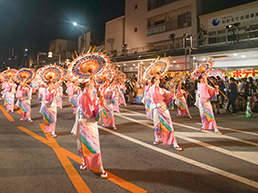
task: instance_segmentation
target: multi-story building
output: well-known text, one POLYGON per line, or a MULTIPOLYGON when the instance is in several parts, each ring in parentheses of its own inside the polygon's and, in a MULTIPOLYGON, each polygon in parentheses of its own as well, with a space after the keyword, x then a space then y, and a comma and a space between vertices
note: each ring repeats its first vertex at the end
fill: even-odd
MULTIPOLYGON (((106 48, 109 49, 111 55, 114 59, 123 63, 127 60, 126 65, 122 64, 124 71, 129 73, 137 70, 137 66, 135 63, 139 60, 144 63, 144 59, 157 57, 155 55, 161 55, 173 51, 177 51, 183 48, 183 37, 187 34, 195 38, 197 37, 197 5, 196 0, 167 0, 163 1, 159 0, 126 0, 125 7, 125 15, 110 21, 106 22, 105 41, 106 48), (134 60, 131 62, 127 61, 134 60)), ((181 69, 189 68, 189 64, 186 68, 184 57, 180 57, 180 60, 172 59, 177 65, 176 69, 181 69)))
POLYGON ((137 72, 139 63, 146 67, 152 60, 158 56, 171 56, 171 64, 170 71, 174 71, 191 70, 194 59, 197 64, 211 58, 213 59, 215 68, 228 68, 239 67, 258 66, 257 54, 258 40, 258 2, 253 2, 210 13, 204 15, 200 15, 202 1, 198 0, 125 0, 125 15, 107 22, 105 34, 105 46, 108 52, 115 62, 116 66, 125 72, 129 74, 137 72), (185 49, 183 45, 183 40, 185 36, 192 37, 193 41, 192 47, 185 49))
POLYGON ((68 58, 70 59, 72 58, 72 54, 74 54, 74 51, 77 50, 77 42, 66 40, 61 39, 57 39, 55 40, 50 42, 49 52, 52 52, 53 54, 53 56, 59 57, 60 60, 64 60, 68 58))
POLYGON ((258 68, 258 2, 256 1, 222 10, 207 14, 199 16, 200 20, 199 43, 198 49, 202 52, 200 53, 196 52, 196 57, 201 57, 199 58, 204 60, 207 58, 214 58, 214 67, 227 69, 248 68, 258 68))

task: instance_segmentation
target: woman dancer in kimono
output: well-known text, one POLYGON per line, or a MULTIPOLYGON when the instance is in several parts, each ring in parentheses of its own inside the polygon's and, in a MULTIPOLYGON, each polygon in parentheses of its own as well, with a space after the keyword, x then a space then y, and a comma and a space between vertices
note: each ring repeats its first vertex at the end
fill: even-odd
POLYGON ((118 100, 119 105, 122 104, 125 106, 127 106, 126 103, 125 99, 124 94, 126 90, 126 88, 125 84, 120 82, 119 84, 118 82, 118 91, 119 95, 118 100))
POLYGON ((112 83, 109 87, 114 91, 113 98, 113 111, 116 112, 120 112, 119 109, 119 93, 120 95, 119 90, 118 82, 115 80, 114 79, 114 83, 112 83))
POLYGON ((56 91, 57 91, 56 95, 57 107, 62 108, 60 109, 64 108, 62 106, 62 100, 63 92, 63 88, 61 84, 62 83, 58 83, 56 86, 56 91))
POLYGON ((77 143, 78 151, 82 158, 83 163, 81 164, 80 169, 83 170, 99 167, 100 176, 103 178, 107 178, 108 176, 107 172, 103 168, 101 155, 99 137, 99 133, 98 129, 97 122, 99 118, 99 100, 96 93, 96 89, 94 87, 92 80, 88 83, 86 83, 84 90, 79 97, 79 108, 76 114, 76 120, 72 132, 77 138, 77 143))
POLYGON ((214 128, 214 132, 218 134, 223 134, 218 130, 217 126, 213 111, 210 101, 214 99, 218 93, 218 87, 214 88, 208 85, 207 81, 207 77, 201 76, 198 78, 199 82, 197 86, 198 90, 197 96, 196 105, 199 109, 200 114, 202 123, 202 127, 201 130, 213 130, 214 128))
POLYGON ((103 126, 105 127, 109 127, 111 126, 115 131, 117 128, 115 125, 113 109, 114 92, 112 88, 111 86, 110 88, 108 81, 104 84, 104 85, 100 87, 100 92, 103 96, 104 100, 105 101, 101 103, 101 114, 103 122, 103 126))
POLYGON ((51 134, 54 138, 58 136, 56 134, 55 132, 57 116, 57 104, 56 100, 57 92, 56 88, 52 81, 50 80, 46 88, 45 88, 43 92, 43 96, 41 104, 41 108, 40 112, 42 113, 45 126, 45 133, 51 133, 51 134))
POLYGON ((16 97, 18 100, 16 104, 16 106, 20 108, 22 112, 21 115, 22 116, 20 120, 24 121, 26 120, 30 122, 31 123, 33 122, 31 118, 31 106, 32 88, 25 82, 27 81, 23 81, 18 87, 16 93, 16 97))
POLYGON ((145 119, 148 119, 146 120, 150 119, 150 107, 151 101, 149 97, 148 96, 148 92, 152 84, 151 81, 148 81, 148 84, 147 82, 143 89, 143 97, 142 102, 145 106, 145 111, 146 115, 145 119))
POLYGON ((192 118, 192 116, 191 116, 188 108, 187 101, 186 102, 187 95, 186 91, 181 88, 182 87, 182 83, 181 81, 178 85, 178 86, 176 94, 176 103, 178 107, 178 115, 176 116, 187 115, 190 117, 188 118, 192 118))
POLYGON ((152 77, 152 84, 153 84, 150 88, 148 92, 148 96, 149 96, 151 101, 150 110, 150 118, 153 120, 154 124, 154 135, 155 139, 153 143, 155 145, 162 141, 164 145, 173 145, 173 146, 176 150, 181 151, 182 149, 177 143, 174 133, 174 131, 171 118, 166 102, 169 101, 174 98, 174 89, 170 92, 164 89, 159 87, 160 82, 159 78, 152 77))
POLYGON ((81 88, 79 86, 79 82, 75 82, 71 87, 70 90, 71 88, 70 93, 70 99, 71 105, 73 108, 73 114, 77 114, 76 113, 78 106, 78 98, 81 93, 81 88))
POLYGON ((2 94, 3 94, 2 96, 4 100, 4 104, 6 107, 7 111, 12 112, 14 111, 14 96, 16 89, 16 85, 13 81, 11 77, 10 78, 8 81, 4 81, 2 84, 2 90, 3 88, 2 94))

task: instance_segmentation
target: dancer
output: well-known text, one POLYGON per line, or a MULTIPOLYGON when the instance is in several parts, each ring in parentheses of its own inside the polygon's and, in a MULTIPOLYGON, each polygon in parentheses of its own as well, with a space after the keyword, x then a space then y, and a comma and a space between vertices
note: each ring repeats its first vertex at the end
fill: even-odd
POLYGON ((104 101, 101 105, 101 114, 103 122, 103 126, 105 127, 109 127, 111 126, 115 131, 117 128, 115 125, 113 109, 114 92, 113 90, 109 85, 108 81, 107 80, 105 84, 101 86, 99 90, 102 95, 104 99, 104 101))
POLYGON ((97 123, 99 116, 99 100, 97 96, 92 80, 86 84, 84 90, 79 97, 79 106, 78 110, 76 114, 76 120, 72 132, 77 138, 78 142, 77 144, 79 154, 81 155, 83 162, 80 167, 81 170, 84 170, 99 167, 100 176, 103 178, 107 178, 108 176, 107 172, 103 168, 101 155, 99 137, 99 133, 97 123))
POLYGON ((79 82, 75 82, 71 87, 70 89, 71 89, 69 93, 70 95, 70 99, 71 105, 73 108, 73 114, 76 114, 78 106, 78 98, 81 93, 81 88, 79 86, 79 82))
POLYGON ((174 131, 170 114, 167 105, 164 101, 171 101, 171 98, 174 98, 174 89, 170 92, 164 89, 159 87, 160 82, 159 77, 155 78, 154 76, 151 81, 153 85, 150 88, 148 92, 148 97, 149 95, 151 101, 150 110, 150 118, 153 120, 154 124, 154 135, 155 139, 153 143, 153 144, 157 145, 158 143, 162 141, 164 145, 173 145, 173 146, 176 150, 181 151, 182 149, 177 143, 174 133, 174 131))
POLYGON ((207 78, 206 76, 199 76, 198 80, 199 82, 197 86, 198 90, 198 92, 196 96, 196 101, 195 105, 199 108, 200 116, 201 116, 202 126, 201 130, 210 130, 214 129, 214 132, 218 134, 223 134, 218 130, 217 126, 213 111, 210 101, 214 100, 214 99, 218 93, 218 86, 216 86, 215 90, 214 88, 208 85, 207 78))
POLYGON ((50 79, 48 83, 46 88, 44 88, 43 95, 40 112, 43 114, 43 118, 45 126, 45 133, 51 133, 52 137, 57 137, 56 133, 55 132, 57 116, 57 99, 56 101, 57 96, 57 92, 56 88, 51 79, 50 79))
POLYGON ((12 112, 14 111, 14 96, 16 89, 17 86, 16 85, 13 81, 11 77, 10 77, 8 81, 4 81, 2 84, 2 90, 3 88, 2 95, 3 93, 2 97, 4 100, 4 104, 6 107, 7 111, 12 112))
POLYGON ((16 106, 20 108, 22 112, 21 115, 22 116, 20 120, 24 121, 26 120, 31 123, 34 121, 31 118, 31 106, 32 88, 25 82, 27 81, 24 81, 18 86, 16 94, 16 98, 18 99, 16 103, 16 106))
POLYGON ((118 85, 118 91, 119 95, 118 100, 119 105, 122 104, 125 106, 128 106, 126 105, 126 101, 124 95, 124 94, 126 91, 126 87, 124 83, 123 82, 119 82, 118 85))
POLYGON ((56 86, 56 91, 57 91, 56 95, 57 107, 60 107, 58 108, 63 109, 62 104, 63 89, 62 85, 60 84, 62 83, 58 83, 56 86))
POLYGON ((150 119, 150 107, 151 101, 149 97, 148 96, 148 92, 150 88, 152 85, 150 79, 147 84, 146 82, 146 84, 143 89, 143 97, 142 102, 145 106, 145 111, 146 115, 145 119, 148 119, 146 120, 150 119))
POLYGON ((192 117, 190 114, 187 103, 186 98, 187 100, 187 95, 186 91, 182 89, 182 83, 181 81, 178 85, 178 86, 176 94, 176 103, 178 107, 177 110, 178 108, 178 115, 176 116, 187 115, 189 116, 189 118, 193 118, 192 117))

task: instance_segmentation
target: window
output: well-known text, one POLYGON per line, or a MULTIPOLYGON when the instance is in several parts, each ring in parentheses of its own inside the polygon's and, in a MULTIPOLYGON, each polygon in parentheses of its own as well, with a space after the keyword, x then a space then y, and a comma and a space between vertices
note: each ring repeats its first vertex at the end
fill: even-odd
POLYGON ((178 15, 178 26, 179 30, 181 28, 190 27, 191 25, 191 12, 186 13, 181 15, 178 15))
POLYGON ((159 25, 165 23, 165 22, 164 18, 163 20, 156 21, 155 20, 154 25, 159 25))
POLYGON ((135 10, 138 9, 138 5, 135 5, 134 8, 135 10))
POLYGON ((148 0, 148 11, 149 11, 156 8, 166 5, 173 2, 180 1, 178 0, 148 0))
POLYGON ((134 27, 134 32, 137 32, 138 30, 137 26, 135 29, 134 27))

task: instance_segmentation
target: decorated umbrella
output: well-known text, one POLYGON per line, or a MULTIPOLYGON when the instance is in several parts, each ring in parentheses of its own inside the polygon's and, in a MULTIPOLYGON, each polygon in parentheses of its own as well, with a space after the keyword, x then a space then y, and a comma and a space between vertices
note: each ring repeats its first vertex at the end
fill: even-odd
POLYGON ((102 71, 104 67, 110 65, 110 59, 106 55, 102 53, 93 52, 91 53, 87 53, 85 54, 80 56, 71 62, 67 71, 67 78, 69 78, 69 80, 76 81, 80 82, 81 83, 89 81, 92 75, 95 75, 102 71))
POLYGON ((35 78, 35 74, 36 74, 34 70, 30 68, 21 68, 21 69, 17 71, 13 78, 15 82, 20 83, 25 82, 29 83, 35 78))
POLYGON ((176 75, 171 81, 170 84, 172 87, 181 82, 184 81, 185 78, 184 74, 180 74, 176 75))
MULTIPOLYGON (((191 74, 191 78, 194 79, 198 79, 200 76, 207 75, 207 73, 211 70, 213 63, 211 61, 207 61, 203 63, 202 63, 198 66, 196 68, 191 74)), ((220 90, 218 91, 227 99, 228 99, 226 95, 220 90)), ((213 85, 216 86, 214 82, 209 78, 208 78, 213 85)))
POLYGON ((115 75, 115 73, 114 69, 109 66, 105 67, 100 71, 100 72, 95 75, 95 79, 97 84, 101 85, 105 83, 106 81, 111 82, 113 79, 115 75))
POLYGON ((154 77, 160 76, 164 76, 166 72, 167 72, 169 68, 170 62, 168 58, 162 58, 158 59, 151 63, 151 64, 145 71, 143 75, 144 82, 145 81, 147 81, 153 78, 154 77))
POLYGON ((118 70, 115 74, 114 81, 119 81, 123 82, 125 80, 126 76, 122 71, 118 70))
POLYGON ((1 73, 1 76, 3 80, 7 80, 14 76, 16 74, 17 70, 15 69, 8 69, 4 71, 1 73))
POLYGON ((203 63, 202 63, 198 66, 196 68, 191 74, 191 78, 194 79, 199 79, 197 78, 204 75, 208 75, 207 74, 210 70, 212 67, 213 63, 211 61, 207 61, 203 63))
POLYGON ((45 84, 45 85, 50 81, 52 81, 54 84, 62 82, 64 78, 64 73, 61 67, 56 65, 48 65, 43 67, 39 69, 38 68, 37 74, 37 78, 40 84, 45 84))

